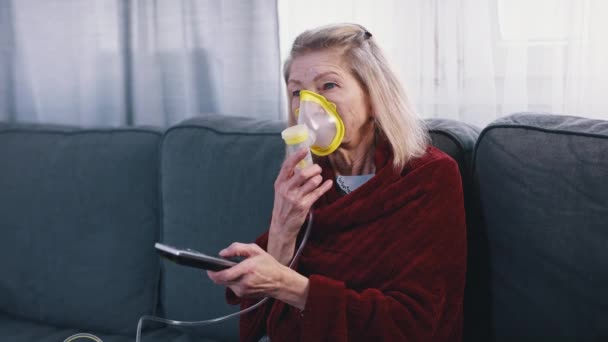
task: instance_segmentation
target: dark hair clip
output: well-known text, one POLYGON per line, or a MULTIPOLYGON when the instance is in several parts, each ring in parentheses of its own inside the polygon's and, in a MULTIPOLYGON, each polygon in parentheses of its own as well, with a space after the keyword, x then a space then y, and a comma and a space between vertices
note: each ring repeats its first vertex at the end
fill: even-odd
POLYGON ((370 32, 366 31, 365 31, 364 35, 364 39, 366 39, 366 40, 371 38, 372 36, 372 34, 370 32))

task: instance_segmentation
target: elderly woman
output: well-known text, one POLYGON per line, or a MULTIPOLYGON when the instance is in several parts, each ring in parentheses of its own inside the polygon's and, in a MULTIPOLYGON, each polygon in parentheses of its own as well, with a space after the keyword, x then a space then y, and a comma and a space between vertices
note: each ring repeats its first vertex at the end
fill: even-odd
POLYGON ((270 228, 253 244, 235 243, 220 252, 223 257, 242 256, 247 258, 235 266, 220 272, 207 272, 215 283, 228 286, 229 301, 249 307, 265 296, 273 298, 256 310, 241 317, 240 334, 242 341, 257 341, 266 335, 273 341, 461 341, 463 300, 466 260, 466 232, 462 188, 457 164, 448 156, 430 145, 427 131, 409 104, 403 90, 371 34, 359 25, 339 23, 304 32, 296 39, 284 68, 290 105, 289 124, 294 125, 301 90, 316 91, 334 104, 345 125, 344 138, 338 149, 328 156, 316 158, 316 163, 301 170, 295 167, 306 155, 306 150, 287 156, 275 182, 275 197, 270 228), (286 266, 293 256, 309 211, 315 213, 310 237, 294 270, 286 266))

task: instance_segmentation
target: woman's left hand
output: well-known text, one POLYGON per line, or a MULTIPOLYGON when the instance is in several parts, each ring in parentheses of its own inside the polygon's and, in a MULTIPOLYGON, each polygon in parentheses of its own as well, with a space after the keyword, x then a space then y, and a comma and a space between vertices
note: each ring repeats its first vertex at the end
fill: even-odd
POLYGON ((308 279, 280 263, 256 244, 233 243, 218 254, 223 257, 247 257, 242 261, 228 269, 216 272, 207 271, 209 278, 217 284, 227 286, 238 296, 242 298, 256 298, 269 296, 283 301, 303 310, 308 291, 308 279))

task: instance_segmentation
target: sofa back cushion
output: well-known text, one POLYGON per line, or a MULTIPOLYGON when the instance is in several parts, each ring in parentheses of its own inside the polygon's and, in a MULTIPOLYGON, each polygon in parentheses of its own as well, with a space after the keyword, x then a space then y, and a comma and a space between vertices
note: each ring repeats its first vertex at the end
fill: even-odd
POLYGON ((608 334, 608 122, 566 116, 523 114, 516 114, 496 121, 484 129, 478 141, 474 168, 480 192, 481 207, 489 248, 491 276, 492 335, 495 340, 518 340, 522 339, 594 341, 607 340, 608 334))
MULTIPOLYGON (((286 123, 228 117, 193 118, 168 130, 165 134, 162 145, 161 180, 163 204, 162 227, 162 239, 166 244, 190 248, 209 254, 214 254, 234 241, 251 242, 269 227, 274 195, 273 184, 284 157, 285 149, 280 134, 286 123)), ((162 294, 162 304, 166 318, 182 320, 197 320, 221 316, 239 309, 225 304, 224 289, 213 284, 203 272, 163 261, 162 294)), ((453 121, 436 119, 428 122, 434 144, 451 155, 460 163, 461 169, 470 181, 471 157, 478 130, 471 126, 453 121)), ((220 324, 198 329, 199 334, 224 340, 238 340, 237 319, 220 324)))
POLYGON ((140 315, 154 313, 159 263, 152 246, 158 237, 158 147, 161 135, 158 131, 141 129, 119 129, 85 130, 70 127, 35 125, 3 125, 0 130, 0 267, 3 275, 0 279, 0 311, 10 315, 61 327, 74 327, 112 333, 133 334, 140 315))
POLYGON ((434 118, 425 120, 429 130, 433 145, 451 156, 458 163, 461 175, 464 195, 467 225, 467 268, 464 309, 464 336, 466 341, 484 341, 488 339, 489 333, 489 292, 487 243, 480 224, 479 205, 478 197, 475 192, 472 171, 472 166, 475 144, 481 130, 475 126, 455 120, 434 118))
MULTIPOLYGON (((164 135, 162 145, 161 178, 162 200, 162 240, 169 245, 197 250, 214 256, 223 248, 236 241, 250 243, 267 229, 270 222, 274 193, 273 184, 284 157, 285 149, 280 134, 284 124, 277 121, 260 121, 251 119, 229 117, 193 118, 169 129, 164 135)), ((166 318, 181 320, 198 320, 217 317, 239 310, 225 303, 224 288, 213 284, 208 278, 204 271, 176 265, 169 262, 162 262, 162 304, 166 318)), ((195 333, 222 340, 238 340, 238 318, 199 329, 195 333)))

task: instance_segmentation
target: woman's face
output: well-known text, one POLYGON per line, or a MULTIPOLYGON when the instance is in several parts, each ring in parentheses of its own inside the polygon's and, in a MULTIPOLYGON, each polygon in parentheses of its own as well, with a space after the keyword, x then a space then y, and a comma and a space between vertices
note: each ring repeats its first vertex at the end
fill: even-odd
POLYGON ((290 114, 293 118, 295 111, 299 106, 299 90, 306 90, 312 91, 320 94, 335 104, 345 126, 345 135, 341 147, 345 148, 356 147, 365 135, 369 134, 373 128, 371 110, 368 97, 339 54, 330 50, 307 53, 295 58, 292 62, 287 85, 291 110, 290 114))

